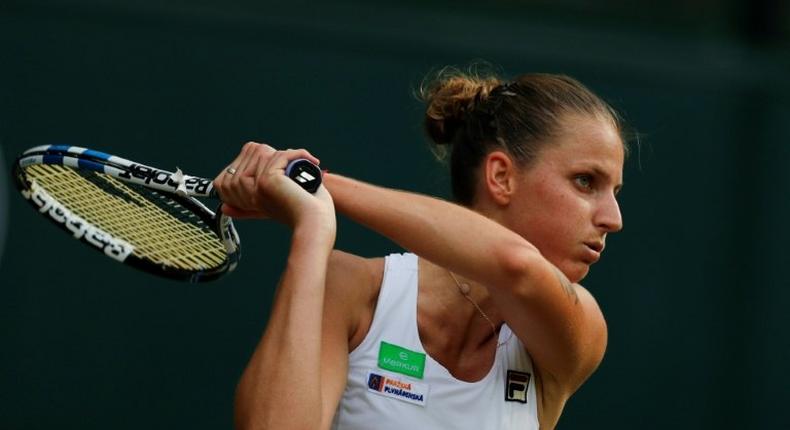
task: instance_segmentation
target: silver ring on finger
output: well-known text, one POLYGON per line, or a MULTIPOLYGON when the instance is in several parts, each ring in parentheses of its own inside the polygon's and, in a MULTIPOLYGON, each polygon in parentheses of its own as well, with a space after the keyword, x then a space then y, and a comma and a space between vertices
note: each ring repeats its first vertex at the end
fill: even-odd
POLYGON ((230 175, 234 175, 237 171, 237 169, 233 167, 229 167, 225 170, 226 172, 226 173, 230 175))

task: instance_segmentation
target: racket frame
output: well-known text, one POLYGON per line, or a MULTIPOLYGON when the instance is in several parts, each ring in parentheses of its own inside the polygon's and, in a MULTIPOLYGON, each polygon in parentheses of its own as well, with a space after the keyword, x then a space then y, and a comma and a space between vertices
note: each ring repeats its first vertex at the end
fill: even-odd
POLYGON ((201 282, 214 280, 235 269, 241 256, 240 240, 231 219, 221 213, 221 202, 215 213, 194 197, 207 197, 216 198, 212 180, 159 169, 116 156, 82 147, 63 145, 44 145, 28 149, 18 156, 12 168, 12 174, 17 189, 34 208, 52 222, 92 248, 114 259, 146 272, 172 279, 191 282, 201 282), (201 271, 196 271, 163 265, 122 250, 127 243, 108 234, 98 227, 77 216, 78 220, 54 198, 27 177, 24 168, 35 164, 67 166, 79 170, 87 170, 105 174, 124 182, 139 185, 158 192, 170 198, 191 211, 207 224, 223 243, 227 256, 219 266, 201 271), (77 226, 71 221, 80 221, 85 224, 77 226))

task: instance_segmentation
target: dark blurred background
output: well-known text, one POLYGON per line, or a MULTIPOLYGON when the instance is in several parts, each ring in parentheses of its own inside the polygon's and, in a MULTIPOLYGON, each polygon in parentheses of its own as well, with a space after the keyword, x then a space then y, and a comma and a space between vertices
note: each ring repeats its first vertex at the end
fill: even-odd
MULTIPOLYGON (((621 201, 626 229, 611 238, 606 256, 585 281, 603 307, 610 328, 609 349, 600 369, 569 403, 559 429, 761 429, 790 428, 786 410, 789 386, 788 290, 790 189, 790 3, 779 0, 713 0, 648 2, 557 0, 491 1, 274 2, 243 0, 0 0, 0 145, 3 173, 0 185, 0 299, 0 429, 78 428, 83 429, 230 429, 234 386, 266 322, 273 288, 287 253, 288 230, 263 222, 239 222, 245 252, 239 270, 214 283, 190 285, 155 278, 114 263, 68 237, 33 212, 8 182, 7 168, 17 153, 32 145, 61 143, 92 147, 164 167, 180 167, 193 174, 213 177, 247 140, 265 141, 279 147, 309 147, 332 170, 383 185, 448 196, 444 168, 434 161, 420 131, 422 108, 411 93, 426 73, 438 67, 487 60, 509 76, 528 71, 561 72, 577 77, 619 108, 642 136, 627 166, 621 201)), ((367 256, 381 255, 398 249, 375 234, 342 220, 337 247, 367 256)))

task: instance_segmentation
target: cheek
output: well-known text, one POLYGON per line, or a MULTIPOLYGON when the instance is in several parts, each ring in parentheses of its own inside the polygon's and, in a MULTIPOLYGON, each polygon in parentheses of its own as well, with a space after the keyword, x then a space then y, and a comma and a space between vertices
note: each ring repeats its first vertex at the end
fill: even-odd
POLYGON ((530 204, 521 211, 521 232, 524 237, 540 249, 542 253, 547 253, 549 246, 563 241, 571 232, 569 228, 573 223, 568 218, 569 212, 569 206, 565 200, 560 198, 544 198, 549 196, 543 196, 545 197, 530 204))
POLYGON ((573 235, 569 230, 567 222, 563 222, 562 217, 554 216, 550 213, 545 213, 528 227, 528 234, 524 237, 538 248, 545 257, 553 261, 558 257, 567 253, 567 248, 573 235))
POLYGON ((571 192, 560 192, 555 188, 539 189, 532 195, 533 199, 523 206, 521 211, 520 233, 529 241, 538 248, 545 257, 556 263, 558 259, 567 258, 572 246, 580 240, 580 233, 584 227, 586 210, 584 201, 571 192))
POLYGON ((571 282, 578 282, 584 278, 589 270, 589 266, 581 261, 579 257, 580 248, 579 241, 579 233, 577 229, 573 228, 574 224, 566 217, 553 215, 550 213, 546 213, 534 221, 527 229, 527 233, 524 237, 531 243, 538 248, 542 255, 568 277, 571 282))

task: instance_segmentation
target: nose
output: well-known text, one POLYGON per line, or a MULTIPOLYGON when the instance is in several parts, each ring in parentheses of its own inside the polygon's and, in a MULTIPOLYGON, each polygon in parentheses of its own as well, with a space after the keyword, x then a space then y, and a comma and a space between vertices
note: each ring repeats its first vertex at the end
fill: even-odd
POLYGON ((607 232, 617 232, 623 229, 623 225, 622 216, 620 211, 619 204, 613 192, 602 199, 596 212, 594 221, 596 226, 607 232))

